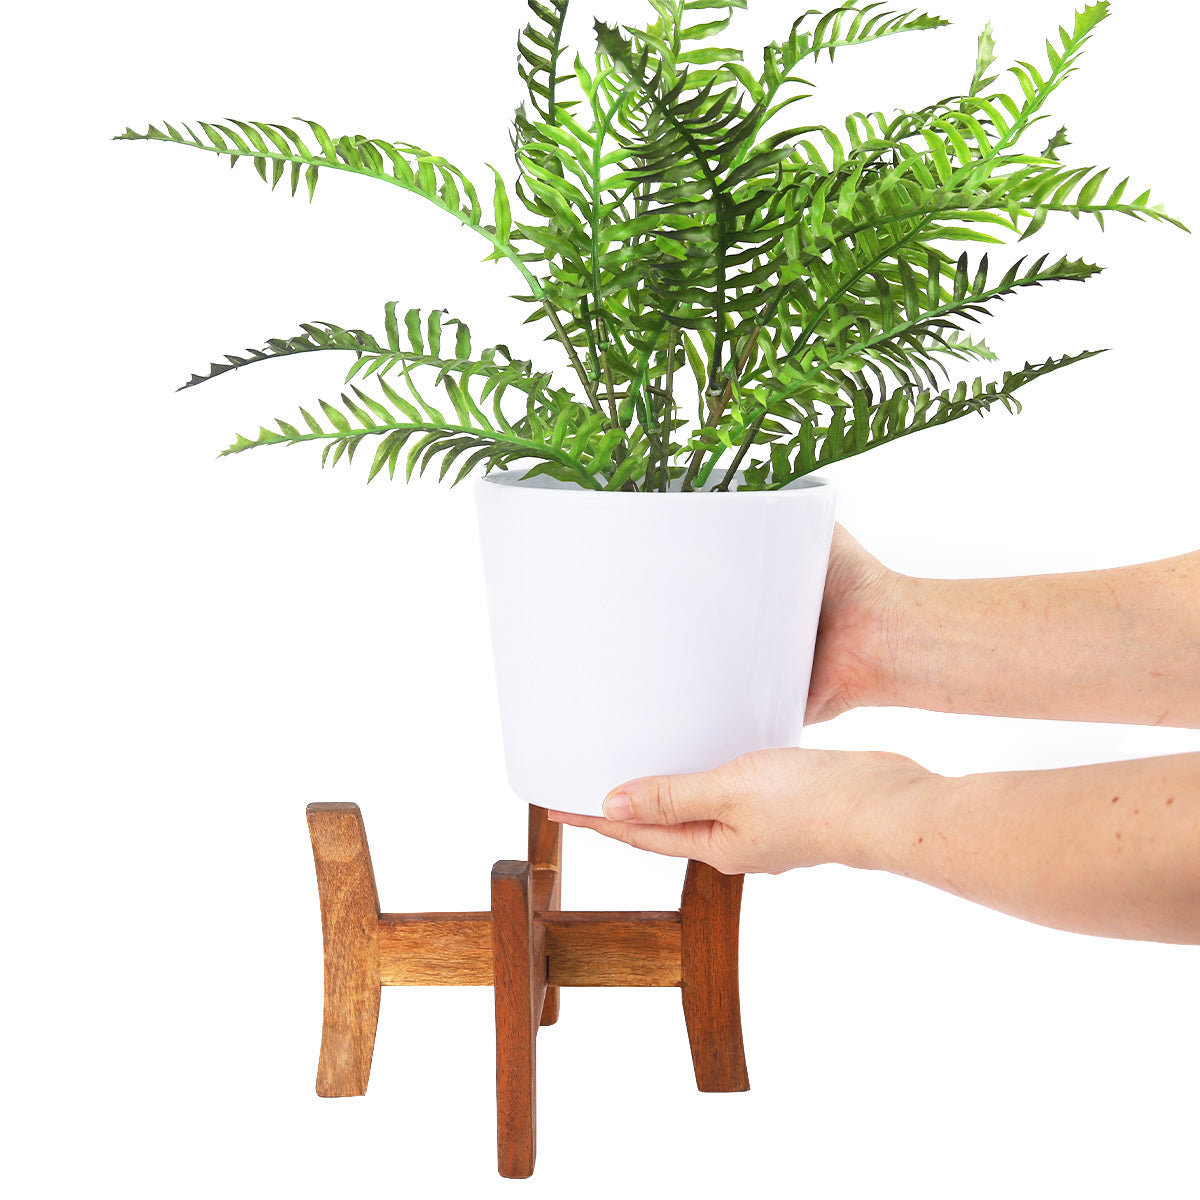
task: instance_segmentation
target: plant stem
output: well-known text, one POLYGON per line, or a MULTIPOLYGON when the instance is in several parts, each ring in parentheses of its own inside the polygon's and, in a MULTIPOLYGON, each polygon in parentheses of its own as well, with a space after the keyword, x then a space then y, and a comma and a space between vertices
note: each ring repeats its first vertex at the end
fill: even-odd
POLYGON ((547 298, 542 298, 542 305, 555 328, 558 339, 566 349, 576 373, 582 384, 593 409, 603 415, 603 410, 586 371, 555 310, 547 298))
POLYGON ((713 491, 727 491, 732 478, 748 450, 767 415, 767 411, 765 409, 752 423, 748 429, 747 434, 738 449, 732 462, 718 484, 714 487, 713 491))
POLYGON ((608 358, 607 344, 601 354, 610 416, 615 427, 618 421, 614 384, 611 368, 608 358))
MULTIPOLYGON (((715 302, 714 315, 716 334, 709 383, 709 392, 716 390, 719 384, 726 333, 725 325, 726 305, 726 274, 725 251, 729 234, 725 192, 718 187, 715 177, 709 173, 710 183, 714 190, 714 200, 716 205, 718 258, 715 285, 715 302)), ((722 406, 728 402, 729 384, 722 395, 722 406)))
MULTIPOLYGON (((619 424, 615 391, 611 368, 608 360, 607 343, 602 356, 610 413, 614 428, 618 428, 619 424)), ((620 445, 616 448, 620 455, 614 453, 614 460, 617 466, 626 458, 627 450, 623 437, 620 445)), ((636 486, 632 479, 625 481, 621 486, 621 491, 637 491, 636 486)))
POLYGON ((588 346, 588 360, 592 368, 593 373, 589 376, 598 393, 600 353, 598 348, 599 344, 599 317, 596 318, 596 331, 593 333, 591 312, 586 295, 580 300, 582 323, 588 346))
POLYGON ((662 449, 660 482, 662 491, 668 491, 670 483, 669 446, 671 421, 674 415, 674 404, 673 389, 675 366, 675 341, 673 336, 667 351, 666 376, 664 395, 664 424, 666 428, 662 449))
MULTIPOLYGON (((723 415, 732 396, 735 381, 745 370, 762 328, 759 324, 752 329, 744 345, 735 374, 731 374, 726 380, 724 388, 715 400, 709 399, 708 409, 701 428, 711 427, 716 424, 723 415)), ((681 485, 681 491, 692 491, 691 484, 699 470, 705 454, 704 448, 694 451, 681 485)))

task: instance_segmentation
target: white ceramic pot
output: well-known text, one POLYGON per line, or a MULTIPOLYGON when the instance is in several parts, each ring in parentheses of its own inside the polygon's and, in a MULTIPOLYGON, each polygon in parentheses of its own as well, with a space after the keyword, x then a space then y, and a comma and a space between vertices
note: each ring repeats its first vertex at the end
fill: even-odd
POLYGON ((796 745, 801 731, 834 520, 834 491, 823 479, 808 477, 775 491, 631 493, 597 491, 509 470, 476 481, 476 497, 508 779, 513 791, 528 804, 599 816, 603 799, 615 785, 638 776, 705 771, 750 750, 796 745))

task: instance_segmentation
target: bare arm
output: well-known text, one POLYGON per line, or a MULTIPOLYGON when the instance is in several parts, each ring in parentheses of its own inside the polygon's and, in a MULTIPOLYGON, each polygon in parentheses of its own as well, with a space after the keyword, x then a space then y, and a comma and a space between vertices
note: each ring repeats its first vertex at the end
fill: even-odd
POLYGON ((890 703, 947 712, 1067 720, 1200 727, 1200 552, 1141 565, 1078 573, 985 580, 900 579, 895 602, 904 606, 904 630, 888 676, 881 681, 890 703))
POLYGON ((994 773, 943 780, 906 803, 865 803, 859 816, 858 863, 914 878, 1000 911, 1054 928, 1109 937, 1200 944, 1200 752, 1133 761, 1048 770, 994 773))
POLYGON ((980 580, 912 579, 885 569, 839 527, 836 533, 814 667, 809 720, 824 720, 854 705, 895 705, 956 713, 1200 728, 1200 551, 1142 565, 1087 572, 980 580))
POLYGON ((552 812, 553 819, 589 828, 642 849, 706 861, 725 873, 770 872, 826 863, 883 870, 916 879, 1000 911, 1055 928, 1111 937, 1200 945, 1200 753, 1051 770, 941 777, 896 754, 779 748, 745 755, 709 772, 634 780, 613 791, 605 806, 613 820, 552 812))

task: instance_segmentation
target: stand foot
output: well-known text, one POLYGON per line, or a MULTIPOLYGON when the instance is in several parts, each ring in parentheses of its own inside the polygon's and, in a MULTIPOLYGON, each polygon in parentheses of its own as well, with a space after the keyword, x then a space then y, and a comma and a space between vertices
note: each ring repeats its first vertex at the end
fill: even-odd
POLYGON ((497 1146, 499 1174, 509 1178, 525 1178, 532 1174, 536 1153, 536 1035, 546 991, 545 929, 533 921, 532 867, 527 861, 497 861, 491 874, 493 979, 496 1021, 497 1146))
POLYGON ((681 994, 697 1085, 702 1092, 748 1091, 749 1087, 742 1036, 738 976, 738 938, 743 875, 724 875, 705 863, 689 860, 681 902, 681 994))
POLYGON ((367 1091, 381 996, 378 938, 379 901, 361 813, 356 804, 331 802, 308 805, 307 814, 317 874, 324 947, 324 1013, 316 1089, 321 1097, 358 1096, 367 1091))

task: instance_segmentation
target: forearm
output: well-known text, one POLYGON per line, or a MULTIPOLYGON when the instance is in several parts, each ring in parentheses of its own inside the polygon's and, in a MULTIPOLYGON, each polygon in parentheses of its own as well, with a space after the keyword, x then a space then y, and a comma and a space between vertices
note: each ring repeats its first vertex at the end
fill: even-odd
POLYGON ((1200 727, 1200 553, 1137 566, 1071 574, 976 580, 895 579, 887 625, 878 632, 880 670, 874 703, 949 712, 1033 718, 1200 727))
POLYGON ((1000 911, 1054 928, 1103 936, 1200 945, 1200 752, 1143 760, 1040 771, 1008 772, 951 778, 931 777, 926 785, 862 801, 851 820, 848 865, 884 870, 919 880, 1000 911))

